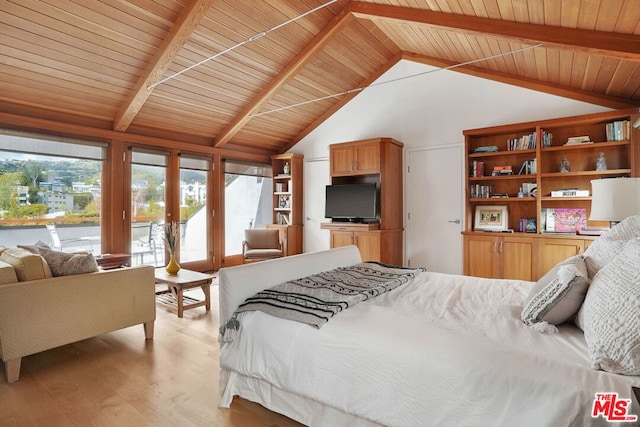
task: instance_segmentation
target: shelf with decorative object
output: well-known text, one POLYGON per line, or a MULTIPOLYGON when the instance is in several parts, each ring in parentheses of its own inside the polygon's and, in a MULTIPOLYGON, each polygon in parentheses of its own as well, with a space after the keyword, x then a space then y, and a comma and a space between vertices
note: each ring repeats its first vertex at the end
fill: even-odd
MULTIPOLYGON (((499 236, 505 243, 511 239, 552 239, 536 245, 536 258, 544 261, 531 273, 523 271, 522 278, 529 280, 539 277, 550 263, 566 253, 564 249, 551 251, 552 255, 545 254, 549 248, 556 248, 555 235, 547 232, 545 219, 549 212, 564 211, 578 212, 584 221, 577 223, 576 227, 598 227, 609 226, 606 222, 589 220, 592 199, 591 194, 591 181, 595 179, 638 176, 640 150, 638 146, 638 131, 630 127, 639 117, 637 108, 609 112, 468 130, 464 131, 466 150, 466 162, 469 166, 466 182, 465 214, 466 222, 465 241, 476 235, 486 240, 485 232, 474 231, 474 214, 477 207, 485 205, 506 205, 508 212, 508 230, 519 230, 523 218, 536 219, 536 233, 512 233, 499 236), (524 137, 535 140, 535 148, 523 150, 509 150, 513 140, 524 137), (499 169, 510 164, 512 174, 487 177, 496 167, 499 169), (521 187, 535 184, 535 194, 524 197, 517 197, 527 192, 521 187), (555 194, 576 194, 576 196, 551 197, 555 194), (476 197, 478 188, 484 197, 476 197), (517 174, 521 169, 532 173, 517 174), (477 169, 478 161, 483 164, 477 169)), ((575 229, 573 235, 563 234, 563 245, 568 241, 576 240, 576 245, 567 244, 575 252, 575 247, 584 248, 596 237, 577 235, 575 229)), ((465 274, 477 273, 480 269, 470 270, 468 257, 480 256, 472 250, 465 252, 465 274)))
POLYGON ((272 194, 273 211, 272 222, 267 228, 278 228, 285 255, 301 254, 303 250, 302 230, 303 222, 303 207, 302 203, 303 197, 303 156, 295 153, 286 153, 272 156, 273 189, 272 194))

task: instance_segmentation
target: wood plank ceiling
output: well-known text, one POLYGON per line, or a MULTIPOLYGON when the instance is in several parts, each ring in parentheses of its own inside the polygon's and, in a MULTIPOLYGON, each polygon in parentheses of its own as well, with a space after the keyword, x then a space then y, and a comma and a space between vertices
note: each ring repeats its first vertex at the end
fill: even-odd
POLYGON ((338 0, 321 8, 329 0, 3 0, 0 4, 0 113, 83 125, 131 134, 157 137, 256 154, 270 154, 287 150, 398 61, 405 59, 462 72, 614 108, 640 106, 640 8, 637 0, 338 0), (316 11, 260 36, 264 32, 318 7, 316 11), (215 55, 214 59, 195 65, 215 55))

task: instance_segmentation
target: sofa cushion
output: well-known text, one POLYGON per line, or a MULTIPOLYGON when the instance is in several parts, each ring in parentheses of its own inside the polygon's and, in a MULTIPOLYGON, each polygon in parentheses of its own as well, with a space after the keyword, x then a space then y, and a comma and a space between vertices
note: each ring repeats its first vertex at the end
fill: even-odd
POLYGON ((0 261, 3 261, 11 265, 14 269, 17 277, 20 282, 24 281, 37 280, 51 277, 51 271, 42 256, 30 252, 21 248, 8 248, 0 254, 0 261))
POLYGON ((39 247, 38 250, 39 254, 45 259, 51 269, 53 276, 61 276, 79 274, 89 273, 98 271, 98 266, 94 256, 90 253, 86 254, 76 254, 61 252, 50 249, 39 247))
POLYGON ((13 266, 3 261, 0 261, 0 285, 19 282, 13 266))

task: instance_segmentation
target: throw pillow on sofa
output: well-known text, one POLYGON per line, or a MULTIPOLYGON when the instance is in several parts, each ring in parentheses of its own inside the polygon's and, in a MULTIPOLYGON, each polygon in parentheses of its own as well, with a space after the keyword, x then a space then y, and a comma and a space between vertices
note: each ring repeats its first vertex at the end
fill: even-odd
POLYGON ((62 276, 89 273, 98 271, 98 266, 93 254, 77 254, 61 252, 39 246, 38 250, 39 254, 44 258, 51 269, 53 276, 62 276))
POLYGON ((52 273, 43 257, 37 254, 32 253, 25 249, 19 248, 9 248, 0 253, 0 260, 10 264, 14 269, 18 280, 22 282, 24 281, 37 280, 52 277, 52 273))
POLYGON ((39 250, 40 248, 51 249, 51 247, 46 243, 40 240, 39 240, 33 245, 17 245, 18 248, 26 249, 30 252, 35 254, 39 254, 39 250))

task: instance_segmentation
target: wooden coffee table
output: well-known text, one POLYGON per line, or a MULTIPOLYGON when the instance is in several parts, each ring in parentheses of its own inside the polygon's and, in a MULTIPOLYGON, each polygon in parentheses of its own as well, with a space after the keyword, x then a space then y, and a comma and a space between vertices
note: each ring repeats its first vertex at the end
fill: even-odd
POLYGON ((210 311, 210 288, 212 281, 215 276, 185 269, 180 269, 177 275, 171 275, 167 273, 164 267, 155 269, 155 282, 158 284, 167 284, 167 290, 157 291, 156 294, 158 303, 171 309, 177 309, 177 314, 179 318, 183 317, 184 310, 205 306, 206 311, 210 311), (204 301, 198 300, 189 296, 182 295, 184 290, 192 289, 200 287, 204 293, 205 297, 204 301), (170 299, 165 297, 171 295, 170 299))

